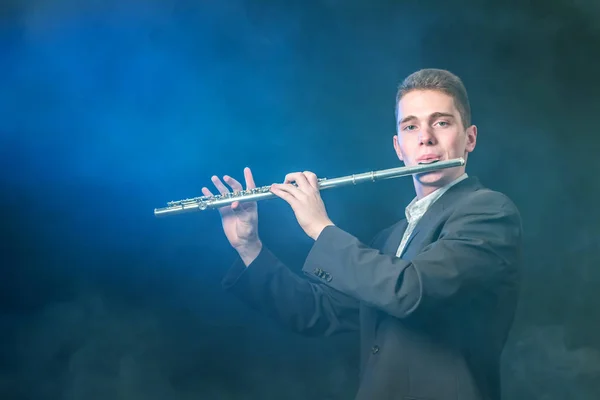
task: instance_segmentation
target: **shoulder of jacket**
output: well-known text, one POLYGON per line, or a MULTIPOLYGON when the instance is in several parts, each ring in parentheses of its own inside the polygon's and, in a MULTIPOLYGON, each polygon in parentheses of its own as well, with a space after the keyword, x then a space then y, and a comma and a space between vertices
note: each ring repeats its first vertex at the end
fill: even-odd
POLYGON ((510 210, 519 213, 515 203, 505 194, 501 192, 484 187, 477 190, 467 193, 457 205, 456 209, 461 209, 464 207, 496 207, 500 209, 510 210))

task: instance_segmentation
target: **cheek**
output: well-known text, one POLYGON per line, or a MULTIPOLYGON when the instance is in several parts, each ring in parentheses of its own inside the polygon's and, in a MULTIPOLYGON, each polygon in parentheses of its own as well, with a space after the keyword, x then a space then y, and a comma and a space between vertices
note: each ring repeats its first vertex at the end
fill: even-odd
POLYGON ((419 153, 418 148, 414 147, 407 147, 405 146, 400 149, 401 154, 403 161, 411 163, 415 160, 419 153))
POLYGON ((404 138, 398 142, 398 150, 402 155, 406 157, 407 154, 410 154, 414 151, 410 150, 414 148, 413 142, 412 144, 410 139, 404 138))
POLYGON ((399 142, 399 144, 402 150, 406 152, 407 151, 411 151, 409 150, 413 149, 419 145, 419 140, 417 136, 415 135, 405 135, 399 142))
POLYGON ((464 151, 466 143, 466 136, 464 135, 460 136, 459 134, 459 136, 455 136, 449 137, 445 140, 443 142, 443 147, 448 151, 453 152, 457 152, 461 153, 464 151))

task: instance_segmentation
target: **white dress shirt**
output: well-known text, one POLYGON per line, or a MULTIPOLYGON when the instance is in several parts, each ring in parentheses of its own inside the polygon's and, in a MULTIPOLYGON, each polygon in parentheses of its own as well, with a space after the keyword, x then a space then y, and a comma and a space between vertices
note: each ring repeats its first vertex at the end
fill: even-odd
POLYGON ((468 177, 469 176, 465 173, 448 184, 440 188, 419 200, 415 197, 405 209, 405 213, 408 224, 396 254, 399 258, 404 251, 407 242, 414 229, 422 217, 432 204, 436 201, 449 189, 456 184, 468 177))

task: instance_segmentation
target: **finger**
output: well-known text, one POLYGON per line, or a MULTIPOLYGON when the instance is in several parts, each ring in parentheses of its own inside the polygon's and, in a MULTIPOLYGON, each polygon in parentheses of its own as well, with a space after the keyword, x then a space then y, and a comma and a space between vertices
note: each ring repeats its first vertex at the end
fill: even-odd
POLYGON ((273 184, 270 189, 273 189, 273 187, 280 192, 288 193, 290 195, 297 199, 301 198, 304 194, 300 189, 292 184, 273 184))
POLYGON ((303 173, 299 172, 294 172, 296 173, 291 173, 286 175, 284 183, 288 183, 295 182, 297 186, 301 190, 306 193, 312 189, 306 178, 306 177, 303 173))
POLYGON ((294 183, 297 177, 300 173, 299 172, 296 172, 292 173, 288 173, 284 178, 284 184, 294 183))
POLYGON ((293 207, 296 204, 297 200, 293 194, 288 191, 289 189, 284 186, 286 185, 275 184, 271 185, 270 190, 272 193, 285 201, 293 207))
POLYGON ((256 187, 251 170, 248 166, 244 170, 244 175, 247 189, 252 189, 256 188, 256 187))
POLYGON ((213 176, 212 175, 211 180, 217 189, 218 189, 221 194, 226 194, 230 192, 229 190, 221 181, 217 176, 213 176))
POLYGON ((310 184, 307 179, 307 177, 303 174, 305 173, 299 173, 296 179, 296 183, 302 192, 307 193, 314 191, 314 189, 310 184))
POLYGON ((318 178, 316 174, 310 171, 304 171, 303 174, 306 178, 308 182, 314 189, 319 190, 319 187, 318 178))
POLYGON ((201 190, 204 196, 213 196, 212 192, 207 188, 205 187, 204 186, 201 190))
POLYGON ((242 185, 237 180, 232 177, 228 175, 225 175, 223 178, 224 181, 231 187, 233 191, 242 191, 243 189, 242 185))
MULTIPOLYGON (((205 187, 204 186, 201 190, 204 196, 210 197, 214 196, 212 192, 209 189, 205 187)), ((228 207, 219 207, 219 211, 223 216, 228 215, 228 207)))

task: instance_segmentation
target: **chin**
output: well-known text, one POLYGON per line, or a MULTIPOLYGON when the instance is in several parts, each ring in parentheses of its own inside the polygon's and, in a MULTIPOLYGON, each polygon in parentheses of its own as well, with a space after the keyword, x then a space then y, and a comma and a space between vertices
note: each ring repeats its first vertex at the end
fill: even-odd
POLYGON ((428 186, 443 186, 451 181, 451 177, 446 174, 442 171, 431 171, 433 172, 422 173, 416 175, 416 179, 421 185, 428 186))

